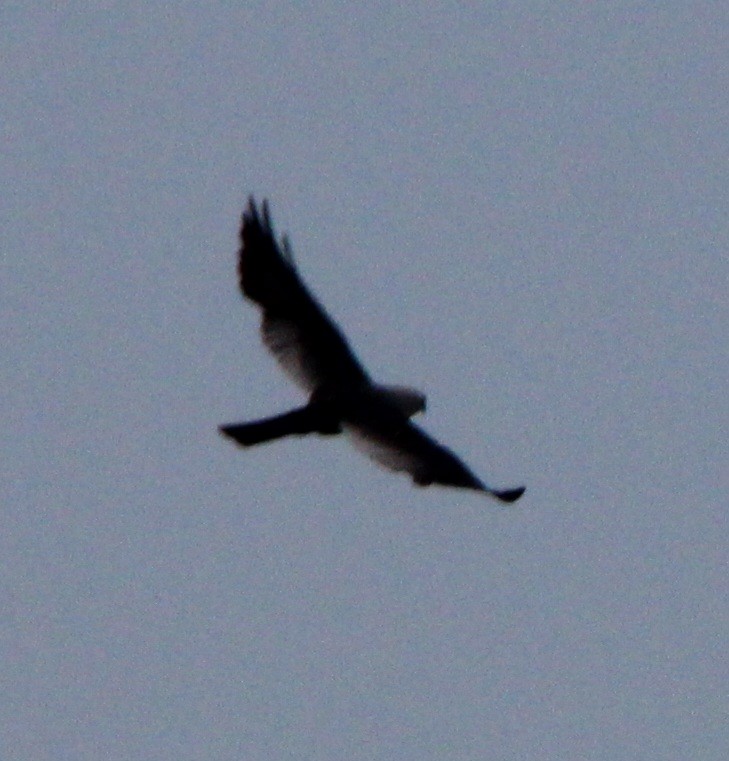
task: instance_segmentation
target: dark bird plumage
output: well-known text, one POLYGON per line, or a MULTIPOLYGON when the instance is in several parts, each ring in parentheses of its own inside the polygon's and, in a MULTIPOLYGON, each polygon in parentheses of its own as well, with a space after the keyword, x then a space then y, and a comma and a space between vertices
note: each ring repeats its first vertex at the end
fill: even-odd
POLYGON ((242 293, 262 309, 261 330, 263 341, 284 370, 309 396, 309 402, 304 406, 276 416, 252 422, 220 426, 220 432, 245 447, 292 435, 348 433, 355 445, 378 463, 393 471, 407 471, 417 485, 440 484, 483 491, 505 502, 514 502, 524 493, 524 487, 505 490, 493 490, 477 478, 454 453, 440 444, 411 422, 410 417, 425 409, 425 396, 414 389, 397 386, 385 386, 374 383, 359 362, 341 331, 304 284, 295 266, 287 238, 283 237, 280 245, 275 239, 266 200, 259 211, 252 197, 242 219, 238 272, 242 293))

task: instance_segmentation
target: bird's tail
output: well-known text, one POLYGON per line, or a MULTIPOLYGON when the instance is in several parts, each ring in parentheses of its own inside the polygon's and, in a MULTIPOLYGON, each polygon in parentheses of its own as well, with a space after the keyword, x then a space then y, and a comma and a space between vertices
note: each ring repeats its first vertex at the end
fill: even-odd
POLYGON ((220 432, 245 447, 251 446, 293 435, 303 435, 311 433, 334 434, 341 430, 337 422, 322 415, 320 411, 309 405, 275 416, 252 422, 223 425, 218 428, 220 432))

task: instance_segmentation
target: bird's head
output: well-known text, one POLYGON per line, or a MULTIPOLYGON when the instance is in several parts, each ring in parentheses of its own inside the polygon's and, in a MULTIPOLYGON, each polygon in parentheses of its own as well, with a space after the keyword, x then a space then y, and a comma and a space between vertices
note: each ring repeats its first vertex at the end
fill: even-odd
POLYGON ((426 410, 426 396, 421 392, 413 388, 395 385, 390 386, 378 386, 378 393, 381 393, 392 405, 397 407, 402 413, 409 417, 426 410))

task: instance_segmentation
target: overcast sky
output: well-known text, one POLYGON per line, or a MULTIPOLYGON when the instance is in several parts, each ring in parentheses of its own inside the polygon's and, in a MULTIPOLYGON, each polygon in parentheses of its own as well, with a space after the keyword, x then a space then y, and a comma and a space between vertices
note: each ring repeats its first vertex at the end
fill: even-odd
POLYGON ((0 755, 6 761, 313 760, 722 761, 729 757, 728 401, 729 353, 729 8, 720 2, 267 3, 3 3, 0 14, 3 147, 0 159, 2 375, 0 582, 0 755), (239 215, 249 193, 269 198, 277 230, 288 232, 301 270, 376 379, 420 387, 429 397, 422 424, 495 487, 527 484, 526 497, 511 507, 462 490, 414 487, 407 478, 381 471, 339 438, 292 440, 242 452, 217 435, 217 425, 285 410, 304 401, 260 346, 257 311, 237 292, 235 264, 239 215))

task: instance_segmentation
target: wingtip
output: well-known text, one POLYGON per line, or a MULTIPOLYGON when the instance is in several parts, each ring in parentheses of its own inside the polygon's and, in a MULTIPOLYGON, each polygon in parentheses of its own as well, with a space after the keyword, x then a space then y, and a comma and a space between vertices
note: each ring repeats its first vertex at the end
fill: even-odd
POLYGON ((258 213, 255 200, 253 195, 248 196, 248 204, 245 206, 241 215, 240 226, 240 236, 242 241, 244 231, 248 225, 252 223, 254 224, 258 223, 258 213))
POLYGON ((263 234, 273 236, 273 229, 271 220, 268 200, 264 198, 259 207, 254 196, 251 194, 248 198, 248 203, 242 212, 239 237, 243 245, 246 241, 246 235, 249 230, 252 235, 255 231, 259 231, 263 234))
POLYGON ((264 198, 262 202, 262 211, 264 223, 266 227, 270 230, 272 228, 271 224, 268 200, 264 198))
POLYGON ((260 215, 259 212, 259 207, 253 194, 248 196, 248 202, 243 212, 243 220, 249 219, 260 223, 261 218, 266 226, 270 227, 270 215, 268 199, 264 198, 260 205, 260 215))
POLYGON ((492 495, 501 501, 507 503, 512 503, 516 501, 524 494, 526 488, 524 486, 506 490, 490 490, 490 494, 492 495))

